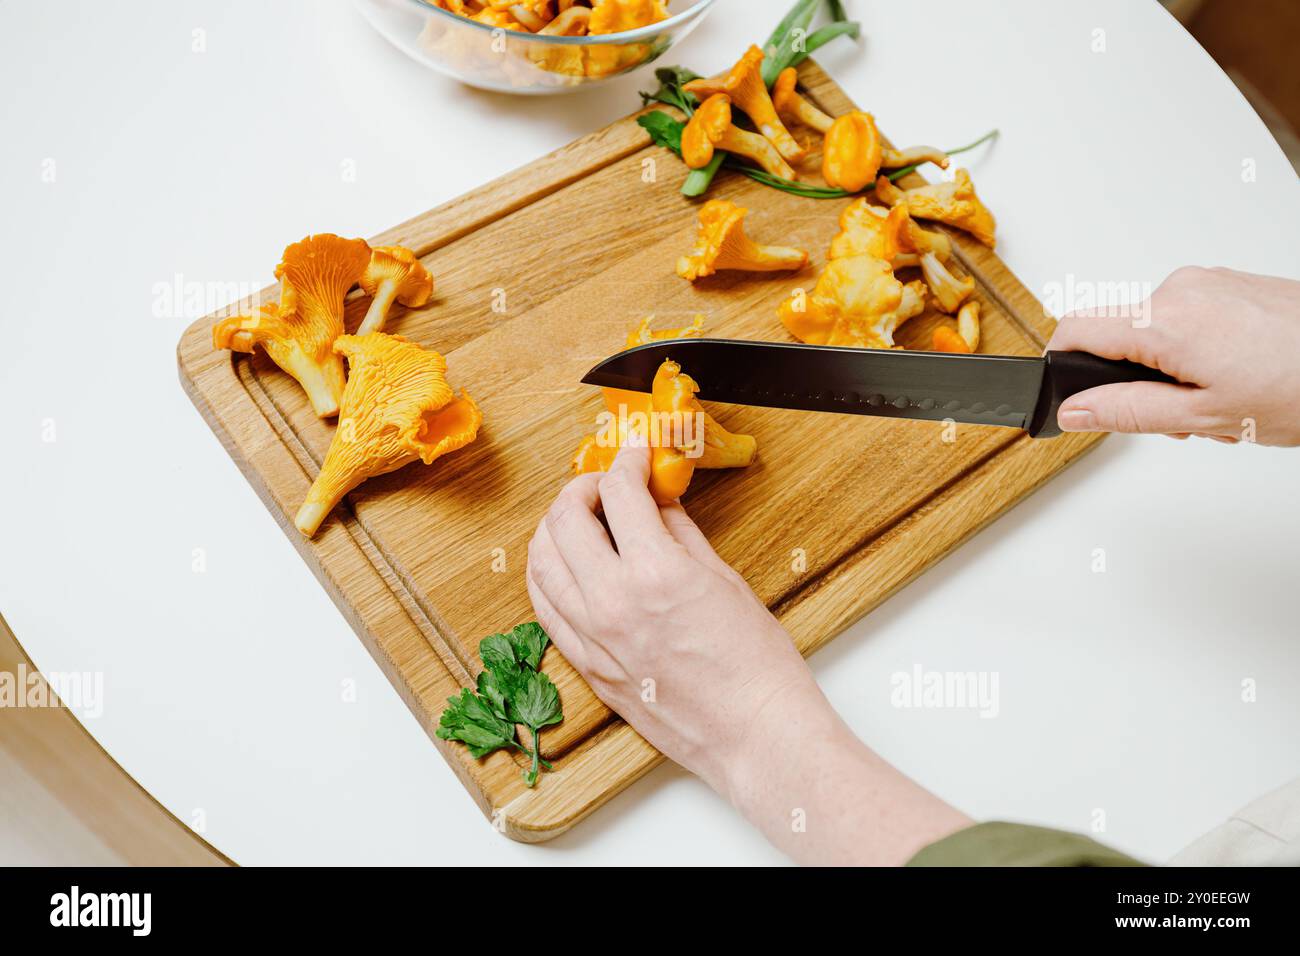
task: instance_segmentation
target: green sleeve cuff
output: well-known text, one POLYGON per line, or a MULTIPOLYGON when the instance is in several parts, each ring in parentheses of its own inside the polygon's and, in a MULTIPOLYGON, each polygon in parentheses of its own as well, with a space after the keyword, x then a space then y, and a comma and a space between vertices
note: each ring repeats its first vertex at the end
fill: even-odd
POLYGON ((922 849, 905 865, 912 866, 1022 866, 1090 867, 1145 866, 1138 861, 1082 835, 1047 828, 1002 822, 985 822, 961 830, 922 849))

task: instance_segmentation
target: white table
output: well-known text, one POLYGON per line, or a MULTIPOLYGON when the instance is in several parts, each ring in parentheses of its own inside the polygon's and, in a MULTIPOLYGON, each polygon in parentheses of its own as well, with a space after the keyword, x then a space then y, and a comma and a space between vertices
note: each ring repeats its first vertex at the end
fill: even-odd
MULTIPOLYGON (((782 859, 702 785, 675 768, 659 769, 571 833, 543 847, 517 846, 493 832, 179 388, 173 350, 190 320, 224 302, 222 283, 264 284, 284 244, 314 230, 366 236, 442 202, 629 111, 644 76, 569 99, 508 98, 464 90, 397 54, 345 2, 157 2, 0 5, 0 92, 5 145, 0 151, 0 254, 7 300, 0 351, 0 608, 40 668, 105 673, 104 714, 85 723, 112 755, 167 807, 240 863, 773 863, 782 859), (178 283, 212 291, 212 301, 169 303, 157 288, 178 283)), ((922 783, 971 814, 1087 830, 1104 811, 1105 841, 1160 861, 1248 799, 1300 773, 1299 452, 1117 437, 1053 482, 840 638, 812 664, 833 702, 866 740, 922 783), (922 668, 998 673, 1000 714, 891 707, 891 674, 922 668), (1257 681, 1257 701, 1242 702, 1242 680, 1257 681), (1094 548, 1105 548, 1107 572, 1092 572, 1094 548)), ((962 143, 997 125, 1003 138, 970 163, 978 188, 999 217, 1000 254, 1034 291, 1101 282, 1152 284, 1188 261, 1300 276, 1300 189, 1290 165, 1236 89, 1189 36, 1153 2, 852 2, 867 39, 828 48, 822 62, 897 142, 962 143)), ((720 68, 777 20, 789 0, 726 0, 670 61, 720 68)))

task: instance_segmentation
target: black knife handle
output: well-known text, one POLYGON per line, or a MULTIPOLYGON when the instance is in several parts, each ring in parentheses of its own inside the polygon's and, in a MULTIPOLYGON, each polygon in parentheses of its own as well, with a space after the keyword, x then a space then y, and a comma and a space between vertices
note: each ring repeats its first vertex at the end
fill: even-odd
POLYGON ((1037 438, 1055 437, 1062 433, 1057 421, 1057 411, 1065 400, 1078 393, 1094 387, 1125 382, 1156 382, 1178 384, 1177 380, 1153 368, 1125 360, 1110 360, 1082 351, 1048 351, 1045 355, 1044 379, 1037 406, 1027 429, 1029 436, 1037 438))

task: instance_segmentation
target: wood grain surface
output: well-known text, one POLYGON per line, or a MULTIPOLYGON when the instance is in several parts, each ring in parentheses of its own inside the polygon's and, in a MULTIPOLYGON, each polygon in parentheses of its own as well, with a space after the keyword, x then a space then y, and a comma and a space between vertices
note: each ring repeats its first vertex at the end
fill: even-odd
MULTIPOLYGON (((413 248, 437 278, 434 299, 425 309, 397 311, 388 329, 447 355, 449 381, 472 392, 485 417, 476 443, 429 466, 413 465, 366 483, 307 541, 291 523, 323 456, 335 425, 315 418, 299 386, 264 358, 213 351, 208 318, 188 329, 179 346, 180 375, 187 391, 431 737, 446 698, 473 681, 480 638, 533 617, 523 582, 527 543, 547 506, 568 478, 572 452, 604 406, 597 390, 577 384, 589 366, 621 346, 629 330, 651 313, 659 329, 685 325, 701 312, 710 336, 787 341, 775 311, 783 297, 814 284, 845 200, 810 200, 770 189, 728 171, 718 177, 710 194, 748 206, 747 232, 759 241, 807 247, 813 262, 799 274, 720 274, 690 285, 673 274, 674 262, 694 241, 696 204, 677 192, 684 169, 628 118, 371 240, 413 248)), ((756 435, 759 461, 745 470, 698 472, 683 502, 723 558, 734 564, 809 654, 1094 444, 1089 435, 1035 442, 1016 430, 960 425, 955 442, 941 439, 944 425, 717 405, 710 410, 727 428, 756 435)), ((603 804, 663 758, 603 705, 553 648, 543 664, 560 688, 566 720, 543 735, 544 750, 556 766, 532 791, 523 787, 517 759, 502 752, 474 762, 462 747, 434 740, 493 823, 513 838, 534 843, 555 836, 603 804)), ((959 261, 977 279, 985 353, 1039 354, 1053 321, 990 250, 953 231, 959 261)), ((800 70, 806 94, 833 115, 853 107, 840 89, 811 61, 800 70)), ((924 347, 941 315, 928 313, 904 325, 898 340, 908 347, 924 347)), ((349 329, 359 322, 368 301, 355 294, 348 307, 349 329)))

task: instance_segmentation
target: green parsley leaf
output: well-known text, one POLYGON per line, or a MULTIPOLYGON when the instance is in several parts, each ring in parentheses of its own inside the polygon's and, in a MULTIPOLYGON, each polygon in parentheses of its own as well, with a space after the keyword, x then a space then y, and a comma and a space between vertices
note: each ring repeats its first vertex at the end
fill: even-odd
POLYGON ((532 672, 525 679, 521 687, 512 699, 514 714, 519 722, 534 730, 558 723, 562 720, 558 689, 546 674, 539 672, 532 672))
POLYGON ((477 694, 471 689, 463 689, 459 697, 450 697, 436 733, 439 738, 464 742, 474 757, 479 758, 504 747, 512 747, 531 757, 531 767, 523 773, 528 786, 535 785, 541 767, 550 769, 551 765, 540 756, 539 733, 542 727, 559 723, 563 719, 558 690, 548 677, 538 670, 550 639, 536 621, 516 626, 508 632, 489 635, 480 642, 479 655, 485 665, 476 682, 477 694), (516 724, 524 724, 532 733, 533 750, 528 750, 515 740, 516 724))
POLYGON ((506 689, 500 686, 494 671, 486 668, 478 675, 477 686, 479 695, 488 705, 496 716, 505 721, 509 721, 508 693, 506 689))
POLYGON ((436 735, 441 739, 461 741, 466 744, 472 756, 478 759, 502 747, 518 746, 514 740, 515 730, 513 724, 501 718, 482 700, 466 687, 459 696, 448 699, 449 706, 443 712, 436 735))
POLYGON ((638 117, 637 123, 647 131, 656 145, 667 148, 680 156, 681 150, 681 138, 685 124, 662 111, 657 110, 638 117))
POLYGON ((700 77, 689 69, 678 66, 656 68, 655 75, 661 85, 654 91, 649 93, 645 92, 640 93, 644 105, 654 101, 678 108, 689 117, 698 105, 698 98, 692 93, 681 88, 687 83, 700 77))
POLYGON ((549 642, 548 636, 537 622, 529 622, 515 626, 506 636, 513 649, 516 659, 522 664, 536 671, 540 670, 542 657, 549 642))
POLYGON ((493 670, 500 670, 517 669, 518 663, 513 646, 506 634, 498 633, 484 638, 479 644, 479 655, 486 667, 493 670))
POLYGON ((519 691, 512 699, 511 703, 515 717, 532 731, 533 743, 533 761, 531 769, 524 773, 525 782, 531 788, 538 778, 540 754, 539 732, 542 727, 559 723, 563 718, 560 706, 558 690, 546 674, 538 672, 530 672, 519 691))

